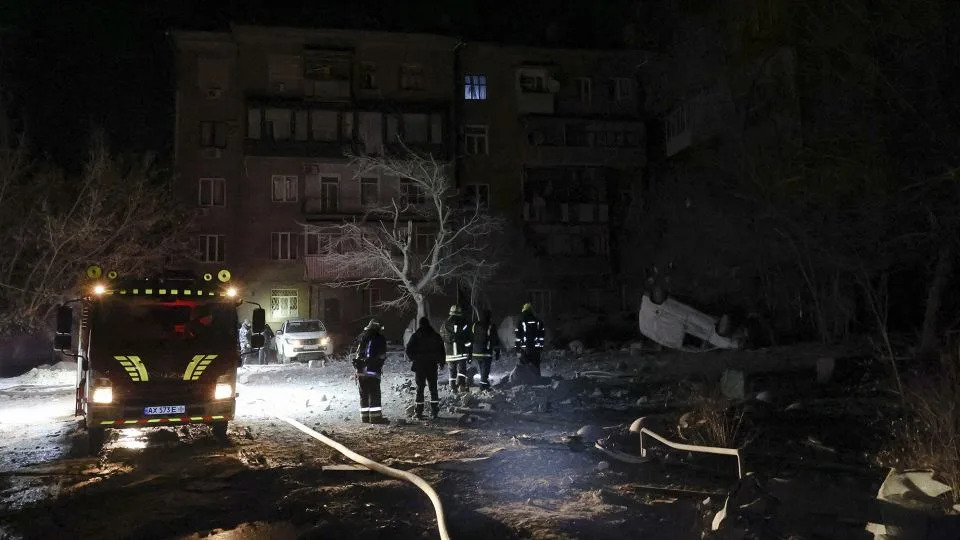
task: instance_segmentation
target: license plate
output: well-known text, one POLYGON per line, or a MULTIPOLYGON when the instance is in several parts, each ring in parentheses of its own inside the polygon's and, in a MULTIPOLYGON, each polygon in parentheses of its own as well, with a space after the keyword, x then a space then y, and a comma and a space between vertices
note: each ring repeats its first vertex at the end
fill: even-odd
POLYGON ((320 347, 316 345, 307 345, 302 348, 305 350, 316 350, 320 347))
POLYGON ((158 415, 181 414, 185 413, 185 405, 176 405, 174 406, 166 406, 144 407, 144 415, 158 415))

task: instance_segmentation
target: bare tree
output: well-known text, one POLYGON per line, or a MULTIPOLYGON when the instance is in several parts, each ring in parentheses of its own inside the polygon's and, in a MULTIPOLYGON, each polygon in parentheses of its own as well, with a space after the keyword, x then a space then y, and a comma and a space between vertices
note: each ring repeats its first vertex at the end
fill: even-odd
POLYGON ((365 287, 377 282, 387 282, 396 286, 397 296, 379 303, 383 308, 403 308, 413 303, 416 307, 418 317, 428 316, 427 295, 440 291, 444 285, 457 282, 468 276, 488 276, 496 269, 498 262, 488 255, 486 238, 502 227, 501 220, 490 215, 478 204, 458 205, 457 193, 449 176, 449 164, 406 148, 401 156, 349 156, 357 177, 378 175, 397 179, 400 184, 399 194, 388 203, 368 209, 361 219, 327 227, 305 224, 305 233, 319 233, 323 239, 322 266, 333 287, 365 287))
POLYGON ((168 260, 183 260, 191 256, 192 247, 186 243, 183 233, 190 218, 175 201, 167 182, 158 176, 151 158, 125 163, 111 155, 100 137, 96 137, 83 172, 75 178, 48 164, 30 162, 23 150, 4 150, 0 158, 0 241, 5 247, 0 253, 0 328, 7 332, 29 332, 42 330, 50 310, 59 300, 75 291, 82 278, 84 268, 93 263, 122 274, 138 274, 161 267, 168 260))

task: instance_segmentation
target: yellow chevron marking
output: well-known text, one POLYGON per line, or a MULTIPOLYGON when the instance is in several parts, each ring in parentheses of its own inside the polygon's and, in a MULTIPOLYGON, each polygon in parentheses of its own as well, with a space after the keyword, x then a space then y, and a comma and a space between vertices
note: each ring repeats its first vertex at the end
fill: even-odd
POLYGON ((206 368, 218 355, 194 355, 191 360, 186 369, 182 380, 198 381, 200 377, 206 368))
POLYGON ((139 356, 115 356, 114 358, 120 363, 130 376, 134 382, 144 382, 149 380, 148 373, 139 356))

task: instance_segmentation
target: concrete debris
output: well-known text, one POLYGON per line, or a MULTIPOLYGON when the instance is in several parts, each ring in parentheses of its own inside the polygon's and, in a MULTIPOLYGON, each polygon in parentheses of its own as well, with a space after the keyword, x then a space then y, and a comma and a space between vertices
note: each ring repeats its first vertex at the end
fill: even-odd
POLYGON ((609 469, 610 467, 610 463, 606 461, 599 461, 596 467, 598 471, 604 471, 609 469))
POLYGON ((586 425, 577 430, 577 435, 585 442, 592 444, 604 436, 604 431, 600 426, 594 425, 586 425))
POLYGON ((720 389, 723 396, 732 399, 744 399, 746 392, 746 384, 744 372, 739 370, 726 370, 721 374, 720 385, 720 389))
POLYGON ((637 406, 642 406, 648 403, 650 399, 646 396, 640 396, 642 397, 638 398, 636 402, 637 406))
POLYGON ((772 404, 774 400, 773 394, 769 391, 764 390, 758 393, 755 397, 756 400, 762 402, 772 404))
POLYGON ((568 345, 569 351, 576 355, 581 355, 584 351, 584 345, 582 341, 578 340, 572 340, 568 345))
POLYGON ((803 407, 802 403, 798 402, 794 402, 789 405, 784 409, 787 411, 794 411, 801 410, 804 408, 803 407))
POLYGON ((319 401, 324 402, 322 401, 327 401, 327 397, 326 394, 322 394, 319 400, 319 401))
MULTIPOLYGON (((877 500, 887 504, 880 504, 880 514, 882 523, 869 522, 865 529, 873 534, 876 540, 924 538, 933 538, 929 534, 934 531, 939 535, 946 532, 949 527, 953 534, 960 534, 960 527, 955 519, 947 520, 937 514, 942 502, 939 497, 952 490, 949 486, 933 479, 934 471, 918 471, 898 472, 891 469, 878 491, 877 500)), ((937 538, 957 537, 950 535, 944 535, 937 538)))

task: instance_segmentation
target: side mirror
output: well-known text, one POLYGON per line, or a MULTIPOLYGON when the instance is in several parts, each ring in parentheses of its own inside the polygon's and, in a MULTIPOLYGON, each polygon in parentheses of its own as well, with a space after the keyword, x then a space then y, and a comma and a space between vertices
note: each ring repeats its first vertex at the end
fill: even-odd
POLYGON ((283 330, 282 329, 275 331, 275 336, 279 336, 283 334, 283 330))
POLYGON ((264 331, 265 323, 265 310, 261 308, 254 308, 252 316, 252 334, 260 334, 264 331))
POLYGON ((56 334, 71 334, 73 327, 73 309, 69 306, 63 305, 58 307, 56 321, 56 334))
POLYGON ((54 337, 54 349, 58 351, 71 351, 72 345, 73 311, 70 306, 62 305, 57 308, 56 325, 56 334, 54 337))
POLYGON ((262 334, 254 334, 250 336, 250 345, 252 349, 261 349, 264 345, 265 339, 262 334))

